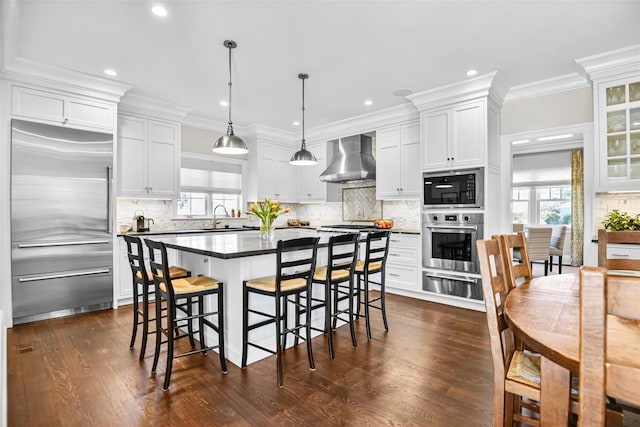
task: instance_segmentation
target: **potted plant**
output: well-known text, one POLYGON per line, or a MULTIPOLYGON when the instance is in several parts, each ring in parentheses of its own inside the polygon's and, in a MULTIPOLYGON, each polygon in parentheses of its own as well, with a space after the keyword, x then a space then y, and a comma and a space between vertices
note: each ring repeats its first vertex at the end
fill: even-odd
POLYGON ((640 231, 640 213, 634 217, 625 212, 621 212, 615 209, 610 212, 602 223, 605 229, 611 231, 640 231))

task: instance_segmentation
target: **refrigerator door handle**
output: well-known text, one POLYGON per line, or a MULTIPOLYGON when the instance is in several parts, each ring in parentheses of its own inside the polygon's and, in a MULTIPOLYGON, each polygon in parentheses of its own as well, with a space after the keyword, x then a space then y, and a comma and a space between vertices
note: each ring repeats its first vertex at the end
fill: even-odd
POLYGON ((22 283, 29 282, 44 280, 48 280, 64 278, 83 276, 102 274, 110 273, 110 269, 103 269, 101 270, 95 270, 64 274, 60 274, 40 276, 36 276, 24 278, 19 278, 18 282, 22 283))
POLYGON ((47 247, 70 246, 75 245, 101 244, 107 244, 111 242, 108 240, 96 240, 92 241, 77 241, 55 242, 28 243, 18 244, 18 248, 26 248, 47 247))
POLYGON ((112 170, 111 166, 107 166, 107 179, 106 177, 107 185, 107 233, 112 234, 111 213, 111 182, 112 170))

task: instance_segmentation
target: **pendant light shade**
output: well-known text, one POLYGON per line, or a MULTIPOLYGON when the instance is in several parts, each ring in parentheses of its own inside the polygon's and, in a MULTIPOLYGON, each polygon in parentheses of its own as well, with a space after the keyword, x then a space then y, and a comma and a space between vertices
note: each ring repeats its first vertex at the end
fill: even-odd
POLYGON ((293 154, 290 160, 290 164, 300 166, 304 166, 313 165, 317 164, 317 160, 315 156, 311 152, 306 149, 305 137, 304 136, 305 126, 304 115, 305 111, 304 98, 304 81, 309 77, 308 74, 299 73, 298 78, 302 80, 302 134, 301 149, 293 154))
POLYGON ((228 126, 226 135, 221 136, 214 144, 212 150, 213 152, 221 154, 244 154, 248 152, 248 149, 245 142, 239 137, 234 134, 231 116, 232 101, 231 94, 232 85, 231 70, 231 50, 237 46, 236 42, 231 40, 225 40, 223 44, 228 49, 229 55, 229 90, 228 111, 229 115, 228 126))

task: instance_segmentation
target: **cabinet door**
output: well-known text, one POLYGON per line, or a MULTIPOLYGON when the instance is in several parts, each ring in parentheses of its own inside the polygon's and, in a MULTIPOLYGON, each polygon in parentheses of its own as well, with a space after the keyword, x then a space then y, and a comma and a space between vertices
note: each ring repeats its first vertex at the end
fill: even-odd
POLYGON ((291 156, 294 153, 293 148, 277 147, 276 152, 276 192, 275 197, 280 201, 295 201, 294 192, 294 186, 293 179, 294 175, 293 166, 289 163, 291 156))
POLYGON ((484 113, 483 102, 469 104, 460 106, 453 109, 453 122, 454 128, 452 149, 450 149, 451 161, 452 165, 457 167, 476 166, 480 165, 484 160, 484 155, 486 143, 486 138, 484 113))
POLYGON ((326 198, 326 183, 320 181, 319 177, 326 167, 325 152, 325 145, 321 143, 307 145, 307 149, 315 155, 318 163, 311 166, 293 166, 296 178, 296 187, 297 201, 301 202, 318 201, 324 201, 326 198))
POLYGON ((60 125, 64 124, 65 116, 65 99, 63 95, 14 86, 12 90, 12 115, 17 116, 38 119, 60 125))
POLYGON ((450 135, 449 126, 450 117, 449 112, 447 110, 425 114, 422 118, 423 131, 424 137, 423 156, 423 169, 437 169, 446 168, 449 164, 450 157, 449 152, 450 135))
POLYGON ((259 199, 264 199, 265 197, 274 198, 276 193, 276 173, 277 169, 276 154, 276 146, 272 144, 266 144, 262 143, 258 150, 257 169, 257 176, 258 180, 257 185, 257 193, 259 199))
POLYGON ((163 122, 149 121, 149 154, 148 158, 149 164, 149 171, 148 192, 150 195, 172 197, 176 197, 178 192, 179 160, 179 125, 163 122))
POLYGON ((114 286, 117 291, 117 297, 118 301, 132 298, 133 294, 132 273, 128 258, 126 243, 122 237, 118 237, 118 258, 119 262, 118 266, 119 270, 119 274, 116 279, 118 282, 114 286))
POLYGON ((148 151, 147 137, 148 131, 147 120, 134 117, 121 115, 118 119, 118 153, 119 195, 126 196, 147 195, 148 159, 148 151))
POLYGON ((113 105, 94 101, 74 98, 69 98, 66 108, 66 117, 70 124, 92 128, 109 130, 113 130, 113 122, 114 110, 113 105))
POLYGON ((401 137, 400 126, 391 128, 383 129, 376 132, 376 196, 378 199, 393 198, 397 198, 401 193, 401 177, 398 172, 401 164, 401 137))
POLYGON ((421 175, 420 154, 420 128, 419 123, 402 126, 401 164, 399 166, 401 181, 401 188, 402 196, 407 197, 419 197, 422 185, 421 175))
POLYGON ((640 77, 609 82, 598 85, 598 121, 597 125, 598 133, 600 172, 599 184, 602 189, 611 190, 637 189, 640 184, 640 77))

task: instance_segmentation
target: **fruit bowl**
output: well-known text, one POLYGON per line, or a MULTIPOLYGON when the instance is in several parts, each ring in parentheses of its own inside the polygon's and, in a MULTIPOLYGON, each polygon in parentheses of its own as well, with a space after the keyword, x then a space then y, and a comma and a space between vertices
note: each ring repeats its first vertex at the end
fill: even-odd
POLYGON ((374 226, 379 229, 391 229, 393 226, 393 220, 387 219, 378 219, 374 221, 374 226))

